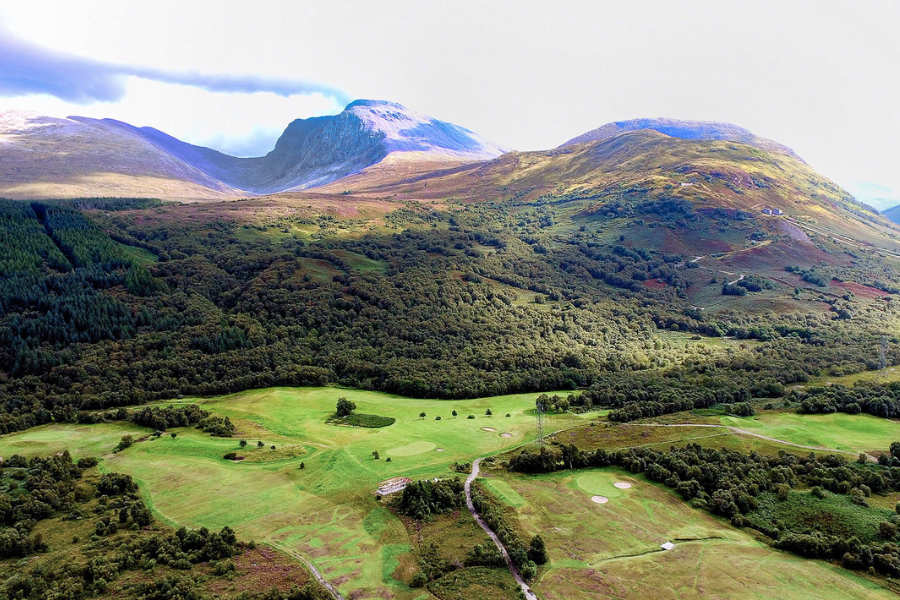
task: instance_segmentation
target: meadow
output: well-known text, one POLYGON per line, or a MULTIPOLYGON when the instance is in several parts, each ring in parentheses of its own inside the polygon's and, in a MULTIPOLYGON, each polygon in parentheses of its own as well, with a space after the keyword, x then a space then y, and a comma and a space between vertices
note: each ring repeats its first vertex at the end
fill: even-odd
POLYGON ((573 600, 603 597, 617 599, 641 598, 668 599, 712 598, 757 599, 778 597, 785 600, 815 598, 826 600, 845 598, 875 599, 895 597, 890 592, 855 574, 819 561, 809 561, 771 548, 709 514, 690 507, 667 489, 621 470, 611 468, 528 476, 493 470, 487 480, 488 489, 515 512, 526 535, 540 534, 546 543, 550 561, 540 572, 532 587, 543 600, 573 600), (591 501, 596 495, 608 499, 604 504, 591 501), (614 486, 616 482, 632 484, 627 490, 614 486), (675 545, 667 551, 660 547, 667 541, 675 545))

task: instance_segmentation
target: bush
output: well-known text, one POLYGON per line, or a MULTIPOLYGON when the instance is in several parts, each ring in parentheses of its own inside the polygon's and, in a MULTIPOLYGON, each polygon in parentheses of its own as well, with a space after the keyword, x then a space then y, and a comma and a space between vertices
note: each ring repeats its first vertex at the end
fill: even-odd
POLYGON ((133 445, 134 441, 133 437, 129 434, 127 434, 122 437, 117 445, 114 450, 114 452, 119 452, 133 445))
POLYGON ((546 551, 545 543, 538 534, 531 539, 528 551, 528 559, 539 565, 545 564, 547 562, 548 558, 546 551))

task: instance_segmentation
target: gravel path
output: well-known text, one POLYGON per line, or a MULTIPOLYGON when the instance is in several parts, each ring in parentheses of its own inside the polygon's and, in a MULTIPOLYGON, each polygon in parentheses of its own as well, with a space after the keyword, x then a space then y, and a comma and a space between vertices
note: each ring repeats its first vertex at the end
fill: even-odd
POLYGON ((484 521, 475 509, 471 496, 471 484, 478 477, 481 457, 473 461, 471 474, 467 477, 464 487, 467 507, 474 519, 492 540, 500 551, 505 560, 510 571, 523 593, 526 600, 538 600, 536 596, 522 577, 510 559, 507 549, 497 536, 484 521))

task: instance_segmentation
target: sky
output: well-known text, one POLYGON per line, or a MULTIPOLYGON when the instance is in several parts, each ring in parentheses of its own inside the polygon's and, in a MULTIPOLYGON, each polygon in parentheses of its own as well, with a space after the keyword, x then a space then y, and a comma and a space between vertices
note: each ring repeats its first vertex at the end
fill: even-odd
POLYGON ((0 4, 0 110, 21 109, 56 116, 76 115, 117 118, 139 126, 151 125, 184 140, 243 156, 265 154, 291 119, 337 113, 353 98, 387 99, 469 128, 503 146, 520 150, 546 149, 606 122, 647 116, 733 122, 791 147, 810 164, 860 198, 883 209, 900 203, 900 35, 900 3, 892 0, 739 2, 726 0, 661 2, 404 1, 172 1, 31 1, 0 4))

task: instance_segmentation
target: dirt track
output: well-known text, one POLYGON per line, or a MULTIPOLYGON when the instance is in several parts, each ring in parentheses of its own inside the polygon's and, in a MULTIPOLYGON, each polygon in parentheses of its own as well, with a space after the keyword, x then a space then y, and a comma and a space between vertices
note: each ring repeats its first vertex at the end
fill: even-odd
POLYGON ((526 600, 538 600, 512 562, 505 546, 498 537, 483 520, 475 509, 471 496, 471 484, 478 477, 481 459, 479 458, 473 461, 472 466, 472 471, 466 479, 464 487, 467 507, 474 519, 492 540, 500 551, 505 560, 510 571, 523 593, 526 600))

